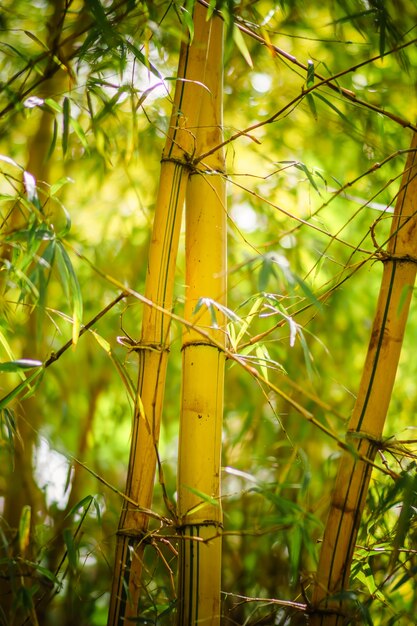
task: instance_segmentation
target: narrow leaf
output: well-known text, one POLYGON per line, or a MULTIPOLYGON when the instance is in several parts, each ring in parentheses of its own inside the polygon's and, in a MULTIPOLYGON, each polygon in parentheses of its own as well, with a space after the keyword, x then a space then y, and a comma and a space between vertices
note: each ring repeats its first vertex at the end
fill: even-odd
POLYGON ((87 138, 84 131, 79 123, 76 119, 72 118, 70 118, 70 124, 85 149, 88 150, 88 143, 87 138))
POLYGON ((51 142, 48 151, 46 158, 46 161, 49 161, 55 149, 58 135, 58 124, 56 119, 54 119, 53 122, 53 130, 51 142))
POLYGON ((78 279, 77 277, 71 261, 66 251, 61 242, 57 242, 57 250, 59 250, 62 260, 64 264, 68 279, 69 295, 71 299, 73 320, 73 325, 72 340, 74 347, 77 343, 82 322, 83 310, 83 304, 82 295, 78 279))
POLYGON ((238 48, 248 65, 253 69, 253 63, 248 49, 244 39, 240 30, 236 27, 234 27, 233 32, 233 38, 238 48))
POLYGON ((28 359, 20 359, 12 361, 0 363, 0 372, 16 372, 20 370, 30 369, 33 368, 40 367, 44 364, 41 361, 28 359))
POLYGON ((313 95, 310 93, 309 92, 306 96, 307 100, 310 110, 312 113, 315 120, 317 121, 318 117, 314 99, 313 95))
POLYGON ((42 372, 42 369, 38 369, 29 376, 12 390, 7 394, 0 399, 0 409, 4 408, 15 398, 20 395, 22 391, 29 387, 30 389, 30 383, 36 379, 42 372))
POLYGON ((308 89, 314 85, 315 76, 315 73, 314 62, 310 60, 308 60, 307 73, 307 80, 306 84, 308 89))
POLYGON ((71 571, 74 573, 77 569, 78 557, 77 550, 75 545, 73 536, 70 529, 64 529, 63 533, 63 537, 67 552, 68 563, 71 571))
POLYGON ((113 28, 106 15, 104 8, 99 0, 86 0, 86 3, 93 16, 97 22, 102 32, 104 38, 110 49, 113 48, 114 43, 116 36, 115 30, 113 28))
POLYGON ((67 151, 68 145, 69 130, 70 118, 70 100, 65 96, 63 103, 63 125, 62 146, 64 157, 67 151))
POLYGON ((66 517, 70 517, 74 515, 79 509, 83 508, 85 512, 91 505, 92 500, 94 499, 92 495, 88 495, 74 505, 67 514, 66 517))
POLYGON ((182 18, 188 30, 189 34, 189 42, 192 43, 194 36, 194 23, 192 15, 192 10, 190 11, 189 12, 188 8, 183 8, 182 14, 182 18))
POLYGON ((19 548, 22 555, 24 554, 29 544, 30 538, 31 512, 31 507, 28 505, 24 505, 21 514, 19 522, 19 548))

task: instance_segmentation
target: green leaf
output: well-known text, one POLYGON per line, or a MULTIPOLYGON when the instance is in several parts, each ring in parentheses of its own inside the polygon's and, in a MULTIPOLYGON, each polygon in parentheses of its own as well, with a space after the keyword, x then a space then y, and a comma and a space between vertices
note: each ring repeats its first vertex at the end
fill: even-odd
POLYGON ((25 553, 30 541, 31 512, 31 507, 28 505, 24 505, 21 514, 19 522, 19 549, 22 555, 25 553))
POLYGON ((86 150, 89 148, 87 138, 81 126, 77 120, 73 118, 70 118, 70 124, 73 129, 75 132, 81 143, 86 150))
POLYGON ((24 170, 23 175, 23 180, 28 201, 34 205, 38 210, 42 210, 38 195, 36 181, 35 177, 30 173, 24 170))
POLYGON ((74 515, 80 508, 84 509, 84 512, 88 510, 94 498, 92 495, 87 495, 73 506, 67 514, 66 517, 70 517, 74 515))
POLYGON ((321 195, 316 182, 312 173, 308 167, 303 163, 302 162, 298 162, 294 164, 296 168, 300 170, 305 173, 310 183, 319 195, 321 196, 321 195))
POLYGON ((202 500, 202 504, 196 506, 192 508, 192 511, 188 511, 188 513, 195 512, 205 504, 203 503, 209 504, 213 506, 220 507, 219 500, 197 489, 190 486, 185 485, 184 488, 198 497, 202 500))
POLYGON ((43 369, 36 369, 34 372, 18 385, 7 394, 0 399, 0 409, 4 408, 15 398, 23 391, 28 387, 30 388, 30 383, 36 379, 42 373, 43 369))
POLYGON ((253 63, 248 49, 246 43, 240 30, 234 25, 233 32, 233 37, 234 41, 245 60, 250 67, 253 68, 253 63))
POLYGON ((158 79, 163 80, 163 76, 158 70, 140 50, 133 44, 129 41, 125 39, 125 45, 134 55, 151 73, 155 75, 158 79))
POLYGON ((58 124, 56 119, 54 119, 53 122, 53 131, 52 135, 51 144, 50 144, 46 158, 46 161, 49 161, 55 149, 58 135, 58 124))
POLYGON ((244 320, 240 328, 235 341, 236 345, 238 345, 246 333, 250 325, 257 315, 263 304, 264 300, 263 296, 261 297, 256 297, 254 302, 248 314, 244 320))
POLYGON ((188 30, 189 36, 189 43, 192 43, 194 36, 194 31, 193 10, 193 6, 196 0, 186 1, 186 6, 182 8, 181 17, 188 30))
POLYGON ((318 119, 317 111, 315 103, 313 94, 309 93, 306 96, 307 102, 315 120, 317 121, 318 119))
POLYGON ((112 26, 107 17, 104 8, 99 0, 86 0, 86 4, 97 23, 103 35, 104 40, 111 50, 119 38, 116 33, 113 26, 112 26))
POLYGON ((50 196, 54 196, 63 186, 69 183, 73 183, 74 181, 70 178, 66 176, 61 178, 56 182, 57 183, 52 184, 49 191, 50 195, 50 196))
POLYGON ((68 146, 69 131, 70 117, 70 100, 65 96, 63 103, 63 126, 62 143, 63 155, 65 156, 68 146))
POLYGON ((67 552, 68 563, 70 570, 74 573, 76 572, 78 563, 78 553, 75 544, 73 536, 71 530, 67 528, 63 532, 63 537, 67 552))
POLYGON ((292 528, 290 533, 288 533, 289 553, 290 576, 292 583, 296 582, 299 575, 299 568, 301 555, 301 551, 303 542, 303 536, 302 529, 299 524, 296 523, 292 528))
POLYGON ((307 372, 309 379, 312 379, 314 374, 313 359, 304 335, 299 326, 298 329, 298 336, 303 350, 304 356, 307 372))
POLYGON ((349 126, 353 126, 352 119, 350 119, 339 109, 336 106, 320 93, 316 90, 314 96, 322 101, 338 115, 343 119, 343 121, 347 123, 349 126))
POLYGON ((209 0, 209 4, 207 8, 207 12, 206 21, 210 21, 209 20, 212 16, 216 8, 217 2, 217 0, 209 0))
POLYGON ((57 585, 60 585, 60 581, 59 581, 54 573, 48 569, 42 566, 37 563, 31 563, 31 564, 39 573, 40 574, 49 580, 53 583, 57 585))
POLYGON ((261 268, 258 279, 258 285, 259 291, 264 292, 267 288, 270 278, 276 276, 272 258, 270 254, 263 255, 263 258, 261 268))
POLYGON ((51 109, 57 113, 62 113, 62 109, 61 105, 51 98, 47 98, 44 100, 44 104, 48 105, 51 109))
POLYGON ((315 77, 315 73, 314 62, 310 60, 308 60, 307 71, 307 80, 306 85, 308 89, 314 85, 315 77))
POLYGON ((40 361, 28 359, 21 359, 12 361, 0 363, 0 372, 17 372, 20 370, 25 370, 40 367, 44 364, 40 361))
POLYGON ((266 363, 269 359, 269 355, 267 350, 265 346, 261 345, 257 345, 255 352, 259 362, 259 366, 263 377, 266 381, 269 381, 268 370, 266 363))
POLYGON ((73 320, 73 324, 72 341, 74 346, 77 344, 82 321, 83 311, 83 300, 79 282, 71 261, 64 247, 59 240, 57 243, 57 249, 63 262, 65 273, 67 280, 66 290, 67 290, 71 301, 73 320))

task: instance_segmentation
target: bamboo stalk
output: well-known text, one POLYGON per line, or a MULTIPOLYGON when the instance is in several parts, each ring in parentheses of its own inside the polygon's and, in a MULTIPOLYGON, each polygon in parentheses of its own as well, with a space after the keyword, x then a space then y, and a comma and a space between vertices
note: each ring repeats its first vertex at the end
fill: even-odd
POLYGON ((378 253, 384 264, 384 268, 380 292, 365 364, 357 398, 347 433, 347 442, 351 449, 342 454, 322 546, 313 600, 315 612, 311 620, 311 626, 341 626, 345 623, 343 593, 348 589, 351 563, 360 522, 366 499, 372 467, 357 456, 359 454, 373 460, 379 447, 397 370, 417 268, 417 219, 415 205, 417 197, 417 133, 413 138, 402 181, 395 209, 387 251, 378 253))
MULTIPOLYGON (((178 610, 178 626, 204 625, 213 626, 220 623, 221 543, 222 512, 220 497, 220 474, 225 355, 218 345, 225 346, 225 315, 211 303, 226 304, 226 206, 223 151, 216 151, 202 164, 203 170, 191 177, 188 184, 186 203, 186 300, 184 316, 198 327, 208 330, 208 337, 203 337, 193 329, 187 328, 183 336, 183 375, 179 446, 178 490, 178 515, 182 539, 180 543, 178 610), (202 297, 208 299, 199 309, 202 297), (217 345, 211 344, 211 338, 217 340, 217 345)), ((222 142, 222 100, 223 22, 213 17, 205 81, 209 92, 205 92, 197 138, 197 153, 208 150, 222 142)))
MULTIPOLYGON (((145 289, 145 298, 166 309, 172 308, 174 275, 186 188, 189 175, 189 163, 195 148, 194 131, 198 124, 206 62, 209 28, 206 22, 206 10, 197 3, 194 14, 194 37, 192 42, 181 46, 178 75, 169 132, 162 156, 159 190, 156 204, 154 222, 148 260, 148 268, 145 289)), ((132 437, 125 494, 140 506, 147 509, 151 508, 156 462, 156 449, 159 437, 169 343, 169 320, 157 308, 145 307, 143 316, 141 340, 136 348, 139 357, 138 400, 133 422, 132 437)), ((118 531, 113 581, 108 620, 109 626, 119 625, 137 617, 140 591, 143 555, 148 526, 148 518, 125 501, 122 508, 118 531)))

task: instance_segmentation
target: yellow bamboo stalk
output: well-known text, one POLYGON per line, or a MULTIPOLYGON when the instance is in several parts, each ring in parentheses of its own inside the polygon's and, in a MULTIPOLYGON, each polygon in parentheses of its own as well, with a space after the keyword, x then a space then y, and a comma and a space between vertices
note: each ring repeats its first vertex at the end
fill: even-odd
MULTIPOLYGON (((183 337, 183 376, 179 447, 178 486, 178 515, 181 533, 178 589, 178 626, 208 625, 214 626, 220 623, 221 545, 222 511, 220 497, 220 473, 225 355, 218 345, 225 346, 225 315, 212 302, 226 305, 226 205, 223 151, 216 151, 201 165, 201 171, 191 176, 188 185, 186 201, 186 300, 184 317, 209 332, 207 338, 192 329, 185 329, 183 337), (211 338, 217 340, 217 345, 211 344, 211 338)), ((204 96, 197 138, 197 154, 211 149, 222 142, 223 23, 218 17, 211 20, 211 31, 205 83, 208 89, 204 96)))
POLYGON ((345 623, 343 593, 348 588, 351 563, 359 526, 366 499, 372 468, 369 464, 358 458, 357 453, 373 461, 378 449, 395 379, 417 268, 417 216, 416 212, 417 190, 417 135, 414 134, 395 209, 387 252, 381 251, 379 255, 384 264, 384 268, 379 297, 366 359, 357 399, 348 428, 347 442, 352 450, 343 453, 340 463, 322 546, 313 600, 315 612, 311 620, 311 626, 341 626, 345 623))
MULTIPOLYGON (((195 149, 194 131, 198 124, 206 62, 209 30, 206 20, 206 9, 196 3, 194 15, 194 37, 192 42, 181 46, 178 75, 169 132, 162 156, 159 188, 148 260, 148 268, 145 289, 145 298, 168 310, 172 307, 174 275, 183 208, 191 156, 195 149)), ((159 436, 169 342, 169 319, 155 308, 145 307, 143 316, 141 340, 137 347, 139 359, 138 400, 133 422, 132 437, 125 495, 145 509, 151 508, 156 462, 156 448, 159 436)), ((115 626, 138 616, 138 610, 143 554, 148 526, 148 517, 126 501, 123 505, 118 529, 114 572, 108 620, 109 626, 115 626)))

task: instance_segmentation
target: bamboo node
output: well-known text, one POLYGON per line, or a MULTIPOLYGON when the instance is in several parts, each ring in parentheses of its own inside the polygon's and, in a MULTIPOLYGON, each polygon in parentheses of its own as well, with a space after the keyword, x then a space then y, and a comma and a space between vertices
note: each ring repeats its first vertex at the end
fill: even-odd
POLYGON ((207 341, 195 340, 197 341, 192 341, 184 342, 181 348, 181 352, 187 348, 192 347, 202 346, 214 348, 220 352, 224 352, 224 348, 208 340, 207 341))
POLYGON ((125 537, 131 540, 133 540, 137 543, 148 543, 148 544, 152 543, 152 537, 150 533, 146 531, 143 531, 139 529, 117 529, 116 535, 121 537, 125 537))
POLYGON ((136 341, 128 337, 122 336, 118 336, 116 339, 119 344, 129 348, 129 351, 137 352, 142 351, 150 351, 162 353, 163 352, 169 352, 170 348, 163 344, 157 344, 149 342, 136 341))
POLYGON ((407 254, 402 255, 400 254, 395 254, 382 250, 378 250, 375 254, 375 258, 383 263, 387 262, 392 261, 400 263, 412 263, 417 264, 417 257, 407 254))
POLYGON ((373 444, 378 448, 383 446, 383 440, 370 433, 365 431, 349 430, 347 433, 347 439, 364 439, 373 444))
POLYGON ((224 526, 221 521, 209 520, 205 520, 203 521, 199 521, 191 522, 183 521, 183 523, 177 524, 175 527, 177 531, 181 536, 183 538, 188 529, 198 527, 211 527, 216 530, 216 534, 211 537, 207 538, 203 538, 196 536, 191 538, 201 542, 205 543, 214 539, 221 536, 224 526))
POLYGON ((196 165, 194 164, 193 157, 184 152, 184 158, 174 157, 167 157, 163 156, 161 159, 161 163, 167 162, 171 162, 179 165, 190 172, 190 173, 194 173, 198 172, 196 165))

